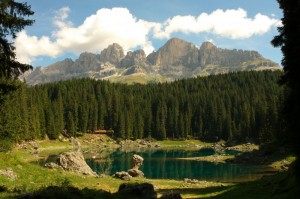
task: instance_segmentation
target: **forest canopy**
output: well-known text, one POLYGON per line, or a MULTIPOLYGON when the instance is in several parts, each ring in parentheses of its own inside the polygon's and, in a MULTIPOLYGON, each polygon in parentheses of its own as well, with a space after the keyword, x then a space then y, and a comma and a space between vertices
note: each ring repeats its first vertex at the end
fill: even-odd
POLYGON ((113 129, 115 137, 125 139, 152 138, 159 139, 198 138, 204 140, 217 141, 221 139, 225 140, 265 142, 273 141, 280 125, 279 112, 283 99, 283 88, 279 87, 277 82, 281 75, 281 71, 274 72, 270 71, 256 72, 243 72, 180 80, 170 83, 165 83, 142 85, 128 85, 90 79, 75 79, 67 81, 45 84, 27 88, 24 83, 16 92, 10 94, 9 98, 0 109, 0 133, 1 142, 14 143, 22 140, 39 139, 47 137, 54 140, 60 135, 75 136, 79 133, 86 133, 101 129, 113 129))

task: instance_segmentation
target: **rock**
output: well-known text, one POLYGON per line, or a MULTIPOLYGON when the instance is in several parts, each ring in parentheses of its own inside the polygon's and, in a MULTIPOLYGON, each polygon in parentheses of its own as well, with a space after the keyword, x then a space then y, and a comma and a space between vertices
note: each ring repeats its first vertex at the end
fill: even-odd
POLYGON ((192 184, 196 184, 200 182, 196 179, 192 179, 184 178, 184 182, 187 183, 192 184))
POLYGON ((3 170, 0 170, 0 176, 6 176, 10 178, 12 180, 16 180, 18 177, 16 173, 10 168, 7 168, 3 170))
POLYGON ((171 192, 168 192, 164 194, 159 198, 161 199, 182 199, 182 198, 179 192, 169 191, 171 192))
POLYGON ((142 164, 144 160, 141 156, 134 154, 131 160, 131 164, 134 170, 135 168, 137 171, 142 164))
POLYGON ((128 181, 133 177, 130 175, 128 174, 130 173, 123 171, 119 172, 116 172, 113 176, 120 179, 127 181, 128 181))
POLYGON ((46 163, 45 166, 46 167, 52 169, 56 169, 63 168, 58 165, 58 164, 51 162, 50 163, 46 163))
POLYGON ((83 174, 86 175, 98 176, 97 175, 90 167, 89 167, 85 161, 83 156, 81 152, 63 152, 65 153, 61 153, 58 158, 58 165, 62 167, 65 170, 83 174))
POLYGON ((130 169, 129 171, 128 169, 128 174, 132 176, 133 177, 144 177, 144 173, 142 171, 135 169, 130 169))
POLYGON ((133 184, 123 183, 125 184, 121 184, 118 191, 118 194, 126 195, 128 199, 134 197, 132 198, 138 197, 136 198, 151 199, 155 199, 157 198, 157 194, 154 189, 154 187, 152 184, 148 183, 137 184, 133 184))

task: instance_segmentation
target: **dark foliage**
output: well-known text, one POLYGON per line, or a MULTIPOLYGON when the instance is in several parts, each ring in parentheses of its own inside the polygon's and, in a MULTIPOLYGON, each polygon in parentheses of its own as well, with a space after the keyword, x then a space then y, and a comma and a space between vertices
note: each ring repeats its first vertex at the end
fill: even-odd
POLYGON ((70 136, 76 136, 77 132, 85 133, 92 132, 98 129, 114 129, 114 137, 131 139, 146 138, 164 139, 169 138, 174 139, 199 138, 205 140, 218 141, 216 140, 270 142, 274 140, 275 134, 279 132, 280 122, 278 113, 280 109, 282 90, 276 83, 282 72, 263 71, 265 72, 244 72, 175 81, 171 83, 142 85, 131 85, 117 84, 89 79, 72 80, 48 84, 27 88, 23 85, 17 92, 11 94, 9 99, 0 110, 0 139, 8 139, 16 142, 26 139, 37 139, 47 136, 53 140, 63 133, 70 136))
POLYGON ((300 155, 300 148, 298 142, 300 138, 300 81, 300 68, 299 66, 300 60, 300 1, 298 0, 294 1, 290 0, 278 0, 280 7, 283 11, 282 26, 278 28, 279 35, 274 37, 272 44, 276 47, 281 47, 283 55, 282 64, 284 68, 284 74, 281 79, 281 84, 287 85, 287 90, 285 94, 284 111, 284 117, 286 121, 287 127, 285 130, 285 135, 284 137, 286 142, 294 147, 294 151, 298 158, 298 162, 296 165, 300 177, 300 163, 299 159, 300 155))
POLYGON ((20 63, 20 62, 16 61, 15 47, 13 45, 10 41, 10 38, 15 39, 17 35, 16 34, 22 30, 26 26, 33 25, 31 24, 35 21, 26 19, 24 17, 33 15, 34 13, 31 11, 30 6, 25 3, 19 3, 12 0, 2 0, 0 3, 0 77, 12 78, 17 78, 19 75, 32 68, 30 65, 20 63))

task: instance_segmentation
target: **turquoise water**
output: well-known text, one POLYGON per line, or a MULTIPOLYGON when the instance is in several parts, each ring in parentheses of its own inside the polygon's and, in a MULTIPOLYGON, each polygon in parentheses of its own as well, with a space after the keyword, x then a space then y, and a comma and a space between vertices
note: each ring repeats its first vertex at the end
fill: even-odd
MULTIPOLYGON (((256 179, 260 177, 268 171, 270 171, 270 168, 261 166, 240 164, 220 163, 215 163, 198 161, 177 159, 178 158, 197 157, 214 155, 215 151, 212 149, 204 149, 197 151, 168 151, 164 150, 141 152, 131 152, 127 153, 119 151, 113 152, 106 158, 101 160, 87 159, 87 162, 92 169, 98 173, 105 173, 111 175, 118 171, 126 171, 131 168, 130 159, 134 153, 144 157, 144 163, 140 168, 144 173, 146 178, 159 179, 176 179, 181 180, 185 178, 203 180, 226 181, 232 182, 237 181, 248 181, 256 179)), ((225 151, 226 154, 236 154, 236 151, 225 151)))

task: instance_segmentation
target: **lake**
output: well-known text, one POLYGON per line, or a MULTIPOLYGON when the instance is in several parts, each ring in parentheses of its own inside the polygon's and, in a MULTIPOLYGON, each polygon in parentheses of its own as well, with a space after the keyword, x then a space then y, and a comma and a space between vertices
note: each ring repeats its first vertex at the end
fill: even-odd
MULTIPOLYGON (((144 163, 139 169, 144 172, 146 178, 159 179, 175 179, 182 180, 186 178, 202 180, 209 180, 229 182, 245 181, 249 181, 257 179, 271 171, 270 167, 244 164, 218 163, 214 163, 202 161, 188 160, 179 159, 177 158, 200 157, 217 154, 213 149, 202 149, 197 151, 169 150, 163 150, 140 152, 127 152, 116 151, 101 159, 94 159, 90 158, 86 160, 89 166, 98 173, 105 173, 111 175, 118 171, 126 171, 131 168, 130 160, 134 153, 144 157, 144 163)), ((226 151, 223 153, 232 155, 238 153, 237 151, 226 151)))

